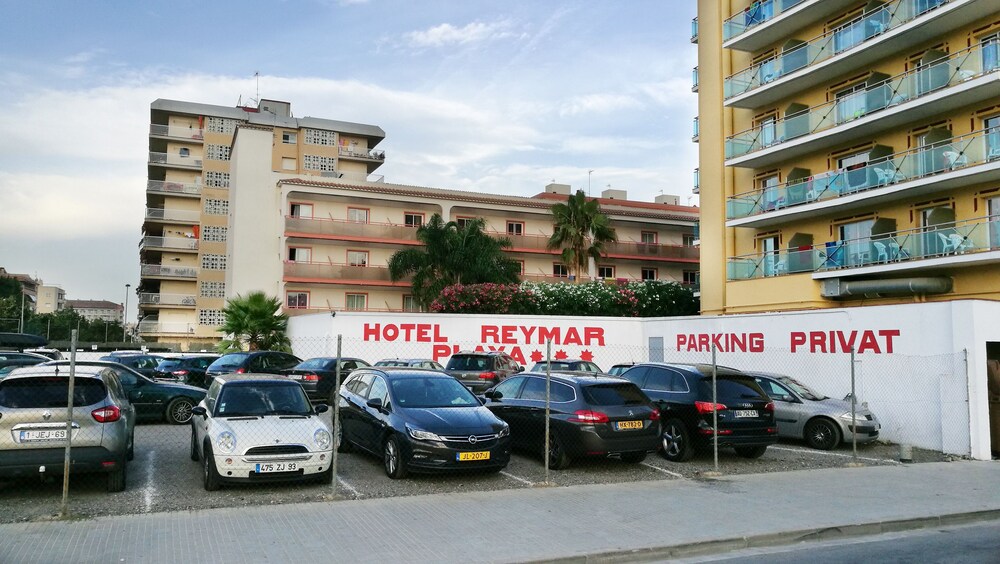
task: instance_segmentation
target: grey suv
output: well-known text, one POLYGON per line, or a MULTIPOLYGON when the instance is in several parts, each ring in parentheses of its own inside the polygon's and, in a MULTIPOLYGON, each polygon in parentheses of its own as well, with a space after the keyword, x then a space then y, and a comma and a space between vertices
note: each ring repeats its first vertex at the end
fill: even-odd
POLYGON ((521 373, 524 369, 511 356, 503 352, 495 351, 488 352, 458 352, 451 356, 444 371, 455 378, 474 393, 481 393, 514 374, 521 373))
MULTIPOLYGON (((23 477, 42 474, 63 474, 64 463, 69 372, 67 368, 54 366, 36 366, 17 369, 0 382, 0 477, 23 477)), ((71 473, 99 472, 107 474, 107 488, 109 492, 124 491, 126 482, 127 461, 133 459, 135 412, 114 372, 106 367, 79 366, 76 370, 73 394, 72 451, 71 473)))

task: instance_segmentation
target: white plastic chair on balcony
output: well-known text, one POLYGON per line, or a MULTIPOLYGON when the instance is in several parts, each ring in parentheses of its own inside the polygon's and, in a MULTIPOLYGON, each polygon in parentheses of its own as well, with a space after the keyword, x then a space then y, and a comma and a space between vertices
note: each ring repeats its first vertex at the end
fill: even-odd
POLYGON ((950 169, 953 170, 957 168, 963 167, 968 165, 968 158, 966 154, 953 151, 945 151, 943 155, 947 161, 950 169))
POLYGON ((878 185, 886 185, 891 184, 905 180, 905 176, 897 169, 891 165, 886 167, 881 167, 877 166, 873 167, 878 180, 878 185))
POLYGON ((954 234, 945 235, 938 232, 938 236, 941 240, 943 244, 942 253, 947 254, 952 253, 959 254, 963 254, 967 248, 971 248, 972 244, 968 242, 967 238, 959 234, 952 233, 954 234))
POLYGON ((886 245, 880 242, 872 242, 873 245, 876 251, 876 262, 889 262, 889 256, 886 245))

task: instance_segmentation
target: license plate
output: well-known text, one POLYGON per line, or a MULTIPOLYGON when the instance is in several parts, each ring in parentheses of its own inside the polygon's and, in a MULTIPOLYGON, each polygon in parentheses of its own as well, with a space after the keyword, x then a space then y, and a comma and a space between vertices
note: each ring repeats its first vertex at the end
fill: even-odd
POLYGON ((275 462, 273 463, 260 463, 256 464, 256 473, 290 472, 298 470, 297 463, 293 462, 275 462))
POLYGON ((616 430, 643 429, 643 421, 623 421, 616 423, 616 430))
POLYGON ((758 417, 758 410, 734 410, 733 413, 736 418, 754 418, 758 417))
POLYGON ((66 429, 61 429, 59 430, 42 430, 20 431, 20 442, 32 442, 55 441, 65 440, 67 437, 66 429))
POLYGON ((471 461, 490 460, 490 451, 480 451, 478 452, 464 452, 456 453, 456 461, 471 461))
POLYGON ((302 379, 302 375, 298 374, 293 374, 289 375, 289 378, 293 380, 300 380, 302 379))

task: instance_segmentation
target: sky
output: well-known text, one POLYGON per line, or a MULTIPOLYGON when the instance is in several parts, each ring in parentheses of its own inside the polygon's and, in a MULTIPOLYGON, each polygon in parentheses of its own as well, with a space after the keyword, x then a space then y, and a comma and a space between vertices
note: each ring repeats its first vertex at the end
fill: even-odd
POLYGON ((65 290, 68 299, 125 300, 125 284, 131 284, 130 304, 135 304, 147 167, 149 106, 157 97, 233 107, 262 97, 290 102, 294 117, 308 116, 377 125, 385 131, 386 163, 376 171, 386 182, 530 197, 554 180, 597 195, 609 187, 627 191, 629 199, 650 201, 659 194, 679 195, 681 204, 698 203, 691 191, 698 146, 690 141, 697 96, 691 92, 691 70, 696 64, 696 46, 690 43, 690 23, 696 8, 694 0, 544 1, 303 0, 223 2, 51 1, 0 0, 0 233, 0 264, 10 272, 30 274, 65 290))

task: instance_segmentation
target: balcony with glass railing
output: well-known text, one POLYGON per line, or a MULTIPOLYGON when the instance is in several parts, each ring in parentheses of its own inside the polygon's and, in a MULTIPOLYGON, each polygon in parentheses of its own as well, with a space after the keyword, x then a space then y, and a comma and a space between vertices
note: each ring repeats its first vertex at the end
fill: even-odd
POLYGON ((203 143, 204 131, 199 128, 194 128, 191 126, 179 126, 173 125, 151 124, 149 135, 152 137, 159 137, 184 140, 190 142, 203 143))
POLYGON ((698 43, 698 18, 696 17, 691 20, 691 37, 690 41, 693 43, 698 43))
MULTIPOLYGON (((629 241, 619 241, 604 243, 604 255, 608 258, 690 262, 697 261, 700 255, 697 247, 681 245, 670 245, 629 241)), ((557 255, 561 253, 561 249, 548 249, 549 235, 516 235, 498 232, 486 232, 495 237, 506 237, 512 242, 509 252, 518 252, 539 253, 557 255)))
POLYGON ((700 194, 700 168, 695 168, 693 172, 693 194, 700 194))
POLYGON ((137 330, 140 334, 193 334, 196 330, 197 324, 186 322, 175 322, 152 320, 147 319, 138 323, 137 330))
POLYGON ((792 103, 782 119, 773 119, 727 138, 725 144, 726 166, 758 167, 770 165, 818 148, 849 141, 931 117, 941 112, 995 98, 1000 80, 1000 64, 996 57, 996 47, 991 44, 964 49, 949 56, 942 56, 892 78, 876 73, 865 83, 849 93, 840 95, 837 99, 812 107, 792 103))
POLYGON ((199 248, 199 240, 194 238, 172 237, 150 236, 144 236, 140 241, 139 245, 141 250, 159 250, 182 251, 189 251, 196 252, 199 248))
POLYGON ((203 163, 202 158, 176 153, 149 152, 149 164, 153 165, 182 168, 187 169, 200 169, 203 163))
POLYGON ((324 262, 303 262, 285 261, 283 269, 285 282, 361 285, 371 284, 403 286, 409 286, 409 279, 392 282, 387 266, 376 266, 341 264, 336 264, 324 262))
POLYGON ((196 211, 164 208, 146 208, 145 213, 145 220, 155 221, 197 223, 200 219, 200 212, 196 211))
POLYGON ((381 150, 365 150, 353 149, 349 147, 340 147, 338 153, 340 157, 353 159, 364 160, 385 161, 385 151, 381 150))
POLYGON ((746 52, 757 52, 773 44, 779 39, 791 36, 802 29, 813 24, 830 20, 846 12, 853 5, 857 4, 857 0, 754 0, 744 9, 735 13, 723 22, 723 47, 746 52))
POLYGON ((199 270, 197 267, 183 266, 176 266, 153 264, 141 264, 140 277, 193 279, 197 278, 199 270))
POLYGON ((692 69, 692 92, 699 92, 699 71, 697 66, 692 69))
POLYGON ((724 96, 727 106, 754 108, 774 103, 798 92, 828 82, 831 75, 842 75, 858 69, 868 68, 878 60, 924 42, 927 36, 940 35, 975 21, 981 14, 975 0, 895 0, 867 11, 862 15, 806 42, 793 39, 787 41, 779 54, 732 75, 724 79, 724 96))
POLYGON ((692 141, 698 142, 700 137, 699 119, 696 115, 693 120, 693 130, 692 141))
POLYGON ((868 237, 828 242, 820 246, 811 246, 778 252, 730 257, 727 266, 727 279, 731 281, 754 279, 800 273, 813 273, 815 277, 831 277, 820 273, 848 273, 864 267, 864 274, 960 266, 972 266, 1000 260, 1000 217, 993 216, 933 225, 920 228, 874 234, 868 237))
POLYGON ((887 147, 878 146, 869 153, 869 162, 811 175, 803 169, 794 169, 800 176, 784 183, 730 197, 727 201, 727 226, 761 228, 828 212, 835 205, 837 210, 870 209, 875 205, 902 197, 921 196, 948 191, 958 186, 1000 180, 1000 130, 994 128, 935 142, 926 146, 891 154, 887 147))
POLYGON ((195 307, 196 303, 196 296, 192 294, 147 293, 139 293, 139 304, 147 306, 168 306, 195 307))
POLYGON ((174 196, 200 196, 202 192, 202 185, 193 183, 184 183, 168 181, 147 180, 147 193, 151 193, 174 196))
POLYGON ((418 244, 416 237, 417 225, 409 226, 400 224, 384 223, 365 223, 334 219, 313 218, 286 216, 285 221, 285 237, 304 237, 317 236, 323 238, 359 240, 375 242, 382 241, 387 241, 397 244, 418 244))

